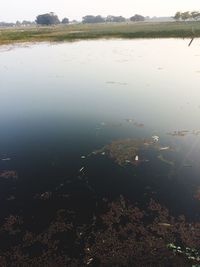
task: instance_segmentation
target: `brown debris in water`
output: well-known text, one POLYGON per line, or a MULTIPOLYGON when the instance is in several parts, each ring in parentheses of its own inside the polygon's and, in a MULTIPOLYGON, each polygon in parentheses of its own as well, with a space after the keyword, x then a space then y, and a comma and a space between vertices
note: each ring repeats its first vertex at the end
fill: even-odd
POLYGON ((190 131, 188 130, 177 130, 179 131, 174 131, 170 133, 167 133, 170 135, 175 137, 175 136, 179 137, 183 137, 187 135, 190 131))
POLYGON ((144 124, 142 123, 135 122, 134 125, 135 126, 139 128, 143 128, 144 126, 144 124))
POLYGON ((122 197, 120 201, 111 203, 109 211, 101 217, 106 230, 104 230, 93 233, 94 243, 86 245, 86 252, 87 258, 92 258, 101 263, 99 266, 158 266, 158 262, 162 266, 190 266, 193 264, 199 263, 200 259, 198 257, 189 259, 184 255, 176 255, 168 249, 167 244, 180 242, 183 247, 189 247, 198 249, 200 244, 200 224, 190 224, 186 222, 184 216, 176 219, 170 215, 168 210, 153 200, 151 200, 148 209, 144 211, 128 203, 122 197), (147 223, 145 222, 148 217, 150 221, 147 223))
POLYGON ((44 200, 48 200, 52 198, 52 192, 43 192, 45 193, 37 194, 33 197, 36 199, 44 200))
POLYGON ((146 209, 142 209, 135 204, 131 203, 121 196, 119 200, 108 203, 108 210, 102 214, 97 215, 95 220, 90 224, 76 225, 69 221, 69 213, 65 210, 59 210, 56 216, 42 232, 38 233, 32 233, 23 226, 23 219, 16 215, 9 216, 0 230, 1 237, 6 235, 8 239, 14 234, 16 234, 17 241, 6 250, 1 250, 0 266, 53 266, 51 267, 64 266, 75 267, 88 265, 89 266, 118 266, 122 267, 133 266, 163 266, 189 266, 200 263, 198 257, 188 259, 185 254, 176 255, 173 251, 169 249, 169 244, 175 244, 184 248, 198 249, 200 245, 200 223, 187 223, 183 215, 177 218, 171 216, 168 210, 152 199, 146 209), (70 253, 72 245, 75 250, 80 249, 79 254, 72 256, 70 253), (36 254, 29 254, 36 246, 38 251, 36 254), (20 233, 18 229, 22 229, 20 233))
POLYGON ((195 199, 200 201, 200 187, 199 187, 196 192, 194 196, 195 199))
POLYGON ((110 155, 108 156, 115 160, 118 164, 122 166, 129 162, 133 163, 138 152, 139 147, 140 143, 139 141, 128 139, 124 139, 126 140, 121 140, 113 141, 111 144, 107 145, 101 149, 94 152, 96 154, 100 154, 104 153, 110 155))
POLYGON ((10 215, 9 217, 5 219, 5 222, 3 226, 3 230, 4 230, 10 234, 14 235, 19 232, 20 232, 19 227, 19 226, 23 224, 23 222, 22 218, 17 215, 10 215))
POLYGON ((13 178, 11 179, 17 179, 18 177, 17 172, 12 170, 4 170, 6 171, 1 171, 0 174, 0 178, 9 179, 13 178))
POLYGON ((100 149, 93 152, 92 154, 97 155, 107 155, 112 159, 118 164, 121 166, 125 166, 127 164, 137 165, 144 161, 144 162, 149 160, 145 159, 141 159, 140 154, 149 149, 153 149, 159 151, 172 150, 169 146, 165 147, 160 146, 158 142, 153 141, 153 137, 152 139, 128 139, 116 140, 100 149))

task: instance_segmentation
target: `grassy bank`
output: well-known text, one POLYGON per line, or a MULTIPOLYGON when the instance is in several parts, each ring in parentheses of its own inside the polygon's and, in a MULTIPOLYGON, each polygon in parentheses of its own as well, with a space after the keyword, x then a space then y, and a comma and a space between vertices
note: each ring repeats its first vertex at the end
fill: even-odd
POLYGON ((149 23, 143 22, 141 23, 132 23, 102 24, 79 24, 73 25, 44 27, 20 28, 12 28, 0 29, 0 44, 6 44, 22 42, 60 41, 68 41, 86 39, 111 38, 183 38, 200 37, 200 22, 175 22, 149 23))

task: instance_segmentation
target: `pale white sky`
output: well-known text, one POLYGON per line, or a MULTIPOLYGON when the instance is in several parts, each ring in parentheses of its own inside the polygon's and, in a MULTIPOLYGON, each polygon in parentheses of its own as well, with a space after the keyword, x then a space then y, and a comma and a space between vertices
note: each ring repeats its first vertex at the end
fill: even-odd
POLYGON ((99 14, 104 16, 109 15, 122 15, 126 17, 129 17, 137 13, 141 14, 145 16, 172 16, 177 11, 196 10, 200 10, 200 0, 170 0, 166 1, 162 0, 0 0, 0 21, 32 20, 35 20, 36 15, 51 12, 55 12, 61 20, 64 17, 68 17, 70 20, 75 19, 81 19, 83 16, 88 14, 97 15, 99 14))

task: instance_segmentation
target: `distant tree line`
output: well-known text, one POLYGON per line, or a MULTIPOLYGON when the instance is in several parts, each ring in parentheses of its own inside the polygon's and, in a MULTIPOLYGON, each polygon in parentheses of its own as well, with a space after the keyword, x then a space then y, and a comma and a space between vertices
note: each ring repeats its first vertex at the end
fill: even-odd
POLYGON ((0 27, 14 27, 25 26, 29 26, 37 24, 34 22, 29 21, 25 20, 21 22, 20 21, 16 21, 16 23, 6 22, 0 22, 0 27))
MULTIPOLYGON (((70 22, 68 18, 66 17, 61 20, 58 17, 54 12, 51 12, 49 13, 42 14, 37 16, 35 21, 29 21, 25 20, 21 22, 17 21, 16 23, 0 22, 0 27, 30 26, 35 24, 40 25, 55 25, 62 24, 77 23, 76 19, 70 22)), ((145 17, 139 14, 135 14, 135 15, 129 18, 126 18, 122 16, 117 16, 109 15, 106 17, 104 17, 100 15, 95 16, 93 15, 87 15, 82 18, 82 23, 86 24, 87 23, 113 23, 132 22, 136 22, 149 21, 151 17, 145 17)), ((195 11, 189 12, 191 11, 182 12, 178 11, 171 19, 173 18, 174 20, 179 21, 196 20, 194 21, 200 20, 200 13, 199 11, 195 11)))
MULTIPOLYGON (((52 25, 65 24, 69 24, 70 22, 68 18, 66 17, 61 20, 58 17, 54 12, 50 12, 50 13, 41 14, 37 16, 35 21, 33 22, 24 20, 23 22, 18 21, 15 23, 0 22, 0 27, 2 27, 29 26, 37 24, 38 25, 52 25)), ((141 15, 137 14, 136 14, 130 18, 126 18, 122 16, 118 16, 108 15, 107 17, 103 17, 100 15, 95 16, 93 15, 87 15, 82 18, 82 23, 119 23, 132 21, 130 22, 136 22, 145 21, 145 17, 141 15)), ((76 23, 78 22, 74 20, 70 23, 76 23)))
POLYGON ((137 15, 132 16, 131 18, 127 19, 125 17, 121 16, 117 16, 109 15, 106 17, 105 18, 99 15, 98 16, 88 15, 84 17, 83 16, 82 23, 104 23, 108 22, 113 23, 117 23, 129 21, 144 21, 145 19, 146 18, 141 15, 135 14, 137 15))
POLYGON ((191 11, 193 12, 188 11, 182 12, 178 11, 178 13, 177 11, 173 18, 175 19, 173 20, 179 21, 194 20, 199 20, 200 18, 200 12, 198 11, 191 11))
POLYGON ((4 22, 0 22, 0 27, 12 27, 16 24, 14 23, 4 22))
MULTIPOLYGON (((99 15, 96 16, 92 15, 87 15, 82 18, 82 23, 102 23, 111 22, 116 23, 128 21, 144 21, 145 19, 146 18, 141 15, 135 14, 137 15, 132 16, 131 18, 127 19, 122 16, 116 16, 110 15, 106 17, 103 17, 99 15)), ((36 19, 36 23, 39 25, 56 25, 61 23, 63 24, 67 24, 69 23, 69 19, 68 18, 64 18, 61 22, 59 19, 57 15, 52 12, 49 13, 40 15, 38 15, 36 19)))
MULTIPOLYGON (((49 13, 48 13, 40 15, 37 16, 35 21, 30 21, 24 20, 20 22, 21 21, 16 21, 16 23, 0 22, 0 27, 14 27, 27 26, 36 25, 34 24, 43 25, 52 25, 63 24, 67 24, 69 23, 69 19, 65 17, 60 21, 58 17, 55 13, 51 12, 49 13)), ((75 22, 74 20, 73 22, 75 22)))

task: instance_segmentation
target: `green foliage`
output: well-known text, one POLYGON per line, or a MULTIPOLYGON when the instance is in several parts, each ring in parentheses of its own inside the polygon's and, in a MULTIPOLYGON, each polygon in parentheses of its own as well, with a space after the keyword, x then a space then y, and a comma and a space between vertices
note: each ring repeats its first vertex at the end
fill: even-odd
POLYGON ((190 19, 191 17, 191 15, 189 11, 187 11, 182 13, 181 14, 181 19, 185 21, 186 20, 190 19))
POLYGON ((200 17, 200 13, 199 11, 195 11, 189 12, 190 11, 182 12, 179 11, 177 12, 176 13, 173 18, 175 18, 173 19, 177 21, 181 20, 185 21, 190 19, 194 20, 198 20, 200 17))
POLYGON ((191 11, 191 16, 194 20, 198 20, 200 17, 200 12, 198 11, 193 11, 192 13, 191 11))
POLYGON ((57 15, 56 15, 52 12, 50 13, 39 15, 38 15, 36 19, 36 23, 40 25, 52 25, 59 24, 60 22, 57 15))
POLYGON ((84 16, 82 20, 83 23, 101 23, 105 22, 105 19, 99 15, 98 16, 88 15, 86 16, 84 16))
POLYGON ((110 15, 106 17, 106 22, 125 22, 126 20, 124 17, 120 16, 114 16, 110 15))
POLYGON ((63 18, 62 23, 63 24, 69 24, 69 19, 67 18, 63 18))
POLYGON ((146 19, 141 15, 136 14, 129 19, 132 21, 143 21, 146 19))
POLYGON ((185 256, 188 260, 196 261, 200 262, 200 256, 197 250, 196 249, 187 247, 185 248, 184 249, 179 246, 174 245, 176 244, 171 243, 167 245, 168 249, 170 249, 175 255, 179 254, 179 255, 181 254, 185 256))
POLYGON ((178 21, 181 19, 181 12, 176 12, 175 16, 173 18, 178 21))

